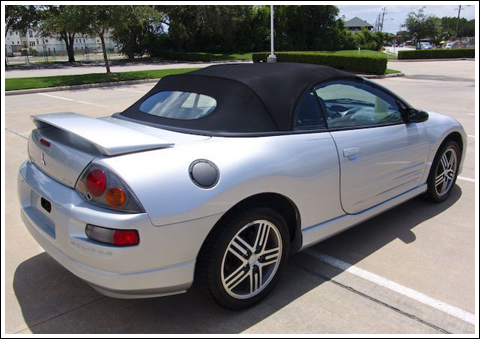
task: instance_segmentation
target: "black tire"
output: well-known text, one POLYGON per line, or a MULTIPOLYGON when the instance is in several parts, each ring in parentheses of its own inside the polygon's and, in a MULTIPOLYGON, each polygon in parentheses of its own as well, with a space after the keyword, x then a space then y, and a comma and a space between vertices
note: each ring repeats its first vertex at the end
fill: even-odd
POLYGON ((423 198, 435 203, 440 203, 446 201, 450 195, 452 191, 456 181, 458 174, 458 170, 461 159, 461 155, 460 148, 457 142, 450 140, 443 145, 438 151, 432 164, 427 182, 428 188, 423 198), (448 185, 448 190, 440 194, 437 189, 435 183, 437 176, 443 169, 441 162, 442 156, 450 151, 455 152, 456 157, 455 170, 453 178, 451 185, 448 185))
MULTIPOLYGON (((234 310, 238 310, 250 307, 257 303, 267 296, 273 289, 278 281, 285 267, 289 255, 290 243, 290 238, 287 224, 283 217, 275 210, 269 207, 254 207, 242 211, 222 221, 215 228, 209 236, 206 241, 200 252, 195 273, 195 283, 202 293, 208 297, 213 297, 218 304, 226 308, 234 310), (270 281, 265 283, 265 287, 259 288, 256 295, 243 299, 236 298, 228 293, 222 282, 222 273, 224 269, 223 262, 229 252, 227 250, 234 237, 249 224, 258 220, 266 220, 275 226, 278 232, 273 231, 273 235, 281 245, 281 252, 279 264, 275 264, 276 270, 272 270, 270 281), (277 239, 279 234, 282 239, 277 239)), ((251 264, 252 270, 256 268, 254 264, 251 264)), ((260 225, 255 232, 259 232, 260 225)), ((255 244, 255 240, 248 243, 255 244)), ((244 278, 248 280, 244 283, 248 283, 249 278, 244 278)), ((264 274, 264 269, 260 268, 264 274)), ((241 263, 238 268, 243 265, 241 263)))

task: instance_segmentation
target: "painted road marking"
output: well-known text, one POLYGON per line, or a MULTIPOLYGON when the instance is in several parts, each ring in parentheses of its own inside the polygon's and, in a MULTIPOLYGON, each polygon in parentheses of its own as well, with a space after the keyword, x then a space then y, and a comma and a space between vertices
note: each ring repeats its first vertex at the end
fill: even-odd
POLYGON ((475 136, 473 135, 467 135, 468 137, 475 138, 475 136))
POLYGON ((433 298, 387 279, 375 274, 350 264, 341 260, 311 249, 304 252, 312 257, 325 263, 376 284, 429 306, 469 323, 475 325, 476 316, 473 314, 439 300, 433 298))
POLYGON ((75 102, 88 105, 91 105, 104 108, 108 108, 108 106, 105 106, 93 103, 76 100, 68 98, 61 97, 53 95, 42 93, 36 93, 39 95, 53 98, 60 99, 68 101, 75 102))
POLYGON ((475 182, 475 179, 465 177, 459 176, 458 175, 457 179, 471 182, 475 182))

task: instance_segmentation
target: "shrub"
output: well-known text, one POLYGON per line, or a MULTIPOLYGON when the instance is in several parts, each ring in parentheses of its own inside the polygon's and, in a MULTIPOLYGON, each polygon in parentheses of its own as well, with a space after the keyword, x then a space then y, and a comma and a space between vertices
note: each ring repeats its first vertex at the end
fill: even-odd
POLYGON ((163 58, 167 60, 186 61, 213 61, 213 53, 189 52, 166 51, 157 51, 151 56, 163 58))
POLYGON ((475 49, 461 48, 463 49, 442 49, 420 50, 404 50, 398 52, 398 59, 433 59, 456 58, 475 58, 475 49))
MULTIPOLYGON (((373 52, 366 55, 357 54, 357 51, 352 51, 350 53, 317 52, 277 52, 276 54, 278 62, 292 62, 316 64, 329 66, 335 68, 353 72, 376 74, 385 74, 387 66, 387 57, 382 54, 373 52)), ((253 62, 266 62, 267 58, 270 53, 264 52, 262 53, 253 53, 252 58, 253 62)))

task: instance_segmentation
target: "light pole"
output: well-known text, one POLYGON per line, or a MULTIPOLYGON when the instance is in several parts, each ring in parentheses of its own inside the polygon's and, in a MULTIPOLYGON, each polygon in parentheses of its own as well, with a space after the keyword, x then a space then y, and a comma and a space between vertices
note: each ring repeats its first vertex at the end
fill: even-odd
POLYGON ((275 6, 271 5, 271 54, 268 56, 267 61, 268 63, 277 62, 277 58, 274 53, 274 7, 275 6))
POLYGON ((458 8, 458 13, 456 27, 456 32, 455 37, 458 38, 459 23, 460 19, 460 18, 462 7, 460 4, 458 8))

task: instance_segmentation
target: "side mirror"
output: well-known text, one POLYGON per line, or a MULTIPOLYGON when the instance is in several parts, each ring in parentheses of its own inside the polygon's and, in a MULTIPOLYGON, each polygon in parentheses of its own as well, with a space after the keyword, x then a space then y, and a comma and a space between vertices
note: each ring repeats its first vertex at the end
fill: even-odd
POLYGON ((429 117, 428 113, 426 111, 414 109, 415 108, 407 108, 406 111, 406 118, 407 122, 412 123, 418 123, 427 121, 429 117))

